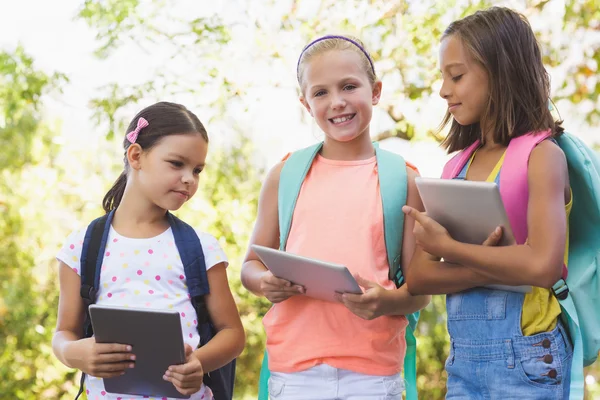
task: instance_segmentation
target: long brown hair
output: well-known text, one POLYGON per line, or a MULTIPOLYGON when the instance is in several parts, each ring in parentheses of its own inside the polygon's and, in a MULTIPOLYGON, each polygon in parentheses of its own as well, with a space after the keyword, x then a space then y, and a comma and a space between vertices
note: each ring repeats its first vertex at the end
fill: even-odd
MULTIPOLYGON (((195 114, 182 105, 174 103, 164 102, 160 102, 143 109, 134 117, 127 128, 126 132, 130 132, 136 129, 139 118, 145 118, 148 122, 148 126, 143 128, 140 132, 135 143, 139 144, 143 150, 148 150, 157 144, 165 136, 177 134, 200 134, 208 144, 208 135, 203 125, 195 114)), ((127 181, 127 175, 129 168, 126 156, 124 159, 124 169, 111 188, 106 194, 102 203, 104 211, 107 213, 117 208, 121 201, 127 181)), ((132 143, 125 137, 123 143, 125 153, 132 143)))
POLYGON ((524 16, 510 9, 502 7, 491 7, 451 23, 442 36, 442 40, 453 35, 461 40, 470 56, 486 70, 489 81, 489 99, 480 123, 462 126, 447 112, 442 122, 440 130, 451 121, 450 132, 442 143, 449 153, 466 148, 477 140, 486 141, 480 125, 494 127, 493 138, 494 142, 507 146, 511 139, 532 132, 552 130, 554 137, 562 133, 561 121, 555 121, 548 107, 550 95, 550 81, 549 76, 543 65, 540 47, 528 21, 524 16))

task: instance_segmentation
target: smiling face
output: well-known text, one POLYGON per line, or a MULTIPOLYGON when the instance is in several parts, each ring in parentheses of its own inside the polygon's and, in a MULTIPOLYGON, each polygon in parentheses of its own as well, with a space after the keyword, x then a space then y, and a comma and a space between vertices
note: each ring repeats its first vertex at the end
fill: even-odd
POLYGON ((303 95, 300 99, 303 104, 329 139, 341 142, 348 142, 364 135, 370 135, 369 126, 372 115, 372 107, 379 102, 381 91, 381 82, 371 83, 365 69, 360 54, 352 50, 330 50, 312 57, 305 64, 302 76, 302 83, 303 95))
POLYGON ((444 38, 441 43, 440 56, 440 68, 442 73, 443 83, 439 93, 441 97, 447 101, 449 112, 459 124, 464 126, 480 122, 484 115, 489 101, 489 80, 485 69, 471 57, 460 38, 453 34, 444 38))
POLYGON ((166 210, 177 210, 188 200, 192 198, 197 191, 200 173, 204 167, 208 146, 206 140, 199 134, 176 134, 163 137, 157 144, 147 151, 142 151, 138 145, 138 150, 134 149, 128 150, 129 162, 131 166, 135 171, 133 183, 138 191, 159 208, 166 210))

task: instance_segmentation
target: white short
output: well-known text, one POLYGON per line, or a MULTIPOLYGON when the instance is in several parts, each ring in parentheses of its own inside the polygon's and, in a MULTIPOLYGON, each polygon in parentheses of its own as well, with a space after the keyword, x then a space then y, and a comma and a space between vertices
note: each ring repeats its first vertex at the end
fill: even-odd
POLYGON ((401 375, 381 376, 367 375, 332 367, 326 364, 321 364, 307 370, 294 373, 284 373, 272 372, 269 381, 269 392, 271 400, 402 400, 402 393, 404 389, 404 382, 401 375))

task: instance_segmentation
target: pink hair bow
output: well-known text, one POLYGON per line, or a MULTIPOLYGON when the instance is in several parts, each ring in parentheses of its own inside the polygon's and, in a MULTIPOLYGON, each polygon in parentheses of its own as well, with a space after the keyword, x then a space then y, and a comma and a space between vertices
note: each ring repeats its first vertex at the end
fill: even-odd
POLYGON ((140 117, 137 122, 137 127, 132 131, 126 134, 126 137, 132 144, 136 142, 138 136, 141 130, 142 129, 148 126, 149 124, 147 120, 141 117, 140 117))

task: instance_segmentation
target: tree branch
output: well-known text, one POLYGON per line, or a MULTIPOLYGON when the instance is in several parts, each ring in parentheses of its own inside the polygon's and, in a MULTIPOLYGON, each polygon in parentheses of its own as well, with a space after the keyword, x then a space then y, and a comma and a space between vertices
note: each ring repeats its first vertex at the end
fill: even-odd
POLYGON ((408 136, 408 132, 397 129, 392 129, 381 132, 373 137, 372 138, 373 141, 381 141, 390 138, 394 137, 407 140, 410 140, 410 137, 408 136))

